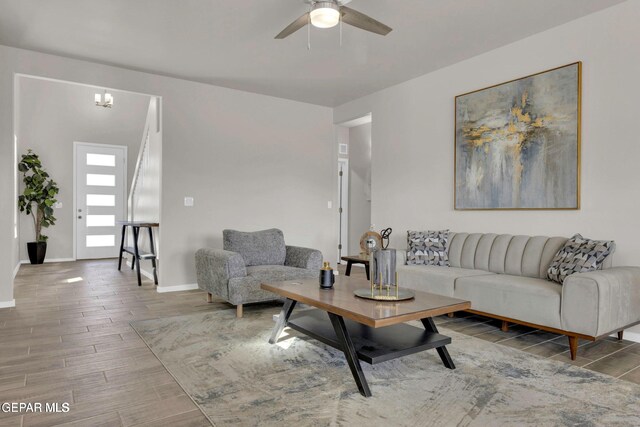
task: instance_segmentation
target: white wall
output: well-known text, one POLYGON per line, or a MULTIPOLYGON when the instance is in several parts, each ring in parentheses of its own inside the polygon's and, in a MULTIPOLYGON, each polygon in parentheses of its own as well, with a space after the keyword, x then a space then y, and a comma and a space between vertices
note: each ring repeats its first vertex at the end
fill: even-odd
POLYGON ((12 98, 14 73, 23 73, 163 96, 162 196, 161 209, 161 249, 163 261, 160 268, 160 286, 168 286, 195 283, 194 251, 203 246, 221 247, 221 231, 225 228, 252 230, 280 226, 288 243, 320 249, 328 260, 337 256, 336 215, 327 208, 327 200, 334 200, 337 185, 332 110, 328 108, 155 75, 12 48, 0 46, 0 196, 5 201, 0 206, 0 276, 0 302, 12 300, 12 273, 17 261, 17 244, 12 239, 14 152, 12 142, 12 98), (194 196, 196 205, 191 208, 183 207, 184 196, 194 196))
MULTIPOLYGON (((112 92, 115 98, 113 108, 96 107, 94 103, 94 94, 101 91, 91 87, 22 77, 18 81, 19 87, 18 156, 31 149, 40 156, 44 166, 61 188, 57 198, 63 207, 55 210, 57 221, 55 226, 42 230, 48 237, 47 259, 73 259, 73 228, 74 224, 73 199, 73 159, 74 141, 103 144, 123 145, 128 147, 127 192, 131 181, 142 136, 150 98, 143 95, 121 92, 112 92)), ((20 240, 19 247, 21 260, 27 260, 26 242, 34 241, 33 219, 21 212, 20 217, 20 240)), ((20 192, 24 188, 20 180, 20 192)))
MULTIPOLYGON (((370 229, 371 223, 371 196, 370 192, 371 164, 371 122, 349 128, 349 224, 349 254, 358 254, 361 235, 370 229)), ((383 227, 379 224, 375 224, 376 232, 383 227)))
POLYGON ((640 144, 637 128, 640 92, 640 57, 639 53, 640 27, 637 22, 640 15, 640 1, 624 3, 517 42, 338 107, 334 111, 334 122, 339 123, 371 111, 374 118, 372 129, 372 222, 393 227, 391 247, 405 248, 407 229, 449 229, 460 231, 569 236, 578 231, 592 238, 617 240, 617 250, 614 260, 615 265, 640 265, 640 230, 638 216, 640 208, 640 144), (579 60, 583 62, 583 85, 581 209, 577 211, 453 211, 454 161, 454 99, 457 95, 579 60))

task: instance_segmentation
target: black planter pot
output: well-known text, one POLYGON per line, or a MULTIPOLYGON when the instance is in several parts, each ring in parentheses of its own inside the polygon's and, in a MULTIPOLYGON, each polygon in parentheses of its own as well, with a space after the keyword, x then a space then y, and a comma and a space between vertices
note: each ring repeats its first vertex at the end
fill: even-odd
POLYGON ((45 258, 47 246, 47 242, 28 242, 27 245, 28 253, 31 264, 43 264, 45 258))

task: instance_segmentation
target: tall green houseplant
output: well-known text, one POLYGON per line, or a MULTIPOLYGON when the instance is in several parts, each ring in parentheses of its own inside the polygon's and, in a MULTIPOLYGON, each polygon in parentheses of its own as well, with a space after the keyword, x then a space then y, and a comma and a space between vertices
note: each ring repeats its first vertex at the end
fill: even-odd
POLYGON ((47 228, 55 224, 56 220, 53 209, 59 189, 56 182, 51 179, 49 175, 43 167, 38 155, 31 150, 28 150, 27 154, 23 154, 18 165, 18 170, 23 175, 24 190, 18 199, 18 206, 20 211, 32 216, 34 223, 36 242, 28 243, 29 255, 32 263, 38 264, 43 262, 46 249, 47 236, 42 234, 42 227, 47 228), (38 254, 34 253, 32 258, 32 251, 41 252, 38 254), (37 260, 34 262, 34 258, 42 258, 37 260))

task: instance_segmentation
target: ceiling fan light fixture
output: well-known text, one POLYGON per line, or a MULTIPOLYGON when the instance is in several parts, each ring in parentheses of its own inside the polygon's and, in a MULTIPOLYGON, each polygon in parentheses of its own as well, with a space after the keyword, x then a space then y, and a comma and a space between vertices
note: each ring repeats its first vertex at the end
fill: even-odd
POLYGON ((310 18, 312 25, 318 28, 330 28, 336 26, 340 20, 340 14, 339 7, 334 2, 326 1, 321 1, 313 4, 310 14, 310 18))

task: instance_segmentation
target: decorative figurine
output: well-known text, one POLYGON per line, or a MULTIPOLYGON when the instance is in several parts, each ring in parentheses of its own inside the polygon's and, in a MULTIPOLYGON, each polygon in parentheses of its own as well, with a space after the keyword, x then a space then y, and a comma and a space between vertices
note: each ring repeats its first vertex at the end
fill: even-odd
POLYGON ((325 261, 321 270, 320 271, 319 279, 320 287, 323 289, 332 289, 335 282, 335 278, 334 271, 331 267, 329 262, 325 261))
POLYGON ((392 228, 391 227, 383 229, 380 233, 382 242, 382 249, 387 249, 389 244, 390 238, 390 236, 392 232, 392 228))

